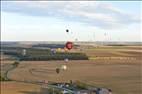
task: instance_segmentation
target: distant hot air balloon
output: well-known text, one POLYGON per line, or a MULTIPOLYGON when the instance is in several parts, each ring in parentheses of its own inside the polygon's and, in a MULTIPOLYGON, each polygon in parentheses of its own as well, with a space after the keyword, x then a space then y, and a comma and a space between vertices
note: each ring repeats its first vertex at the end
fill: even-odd
POLYGON ((67 68, 67 66, 66 65, 62 65, 61 68, 62 70, 66 70, 67 68))
POLYGON ((55 49, 51 49, 51 54, 55 54, 56 52, 56 50, 55 49))
POLYGON ((60 68, 56 68, 56 73, 59 74, 60 72, 60 68))
POLYGON ((26 54, 26 49, 23 49, 22 51, 22 55, 25 56, 26 54))
POLYGON ((66 28, 66 32, 69 32, 68 28, 67 30, 66 28))
POLYGON ((64 61, 67 62, 70 60, 67 58, 65 58, 64 61))
POLYGON ((69 50, 71 50, 73 47, 73 43, 71 42, 67 42, 65 45, 65 47, 69 50))

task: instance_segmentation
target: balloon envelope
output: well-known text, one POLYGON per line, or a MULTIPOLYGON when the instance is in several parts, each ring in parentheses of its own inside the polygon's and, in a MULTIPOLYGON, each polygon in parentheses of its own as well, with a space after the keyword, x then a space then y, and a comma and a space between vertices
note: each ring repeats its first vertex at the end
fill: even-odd
POLYGON ((66 65, 62 65, 61 68, 62 70, 66 70, 67 68, 67 66, 66 65))
POLYGON ((60 69, 58 68, 56 68, 56 73, 59 74, 60 73, 60 69))
POLYGON ((73 43, 71 42, 67 42, 65 46, 68 50, 71 50, 73 47, 73 43))
POLYGON ((68 28, 67 30, 66 28, 66 32, 69 32, 68 28))
POLYGON ((51 53, 54 54, 56 53, 56 50, 55 49, 51 49, 51 53))
POLYGON ((70 60, 67 58, 63 60, 66 62, 68 62, 70 60))

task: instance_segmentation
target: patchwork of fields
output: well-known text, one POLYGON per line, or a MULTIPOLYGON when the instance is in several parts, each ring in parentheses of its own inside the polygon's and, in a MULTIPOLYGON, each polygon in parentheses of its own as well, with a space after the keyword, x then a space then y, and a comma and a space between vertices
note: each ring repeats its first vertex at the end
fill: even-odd
MULTIPOLYGON (((141 50, 142 48, 137 46, 123 46, 121 47, 103 47, 88 49, 78 50, 81 52, 86 53, 88 57, 89 56, 90 60, 69 60, 68 62, 62 61, 21 61, 18 67, 8 73, 8 77, 14 80, 21 81, 40 81, 44 80, 60 82, 65 82, 71 80, 75 81, 78 80, 93 85, 97 87, 102 87, 111 88, 113 92, 113 94, 140 94, 142 91, 141 89, 142 85, 142 77, 141 79, 142 72, 141 67, 142 69, 142 61, 141 57, 142 53, 141 50), (67 70, 65 71, 61 71, 58 75, 55 70, 56 68, 61 66, 62 65, 67 65, 67 70)), ((0 94, 38 94, 40 87, 36 85, 32 85, 24 83, 23 84, 18 82, 2 82, 1 85, 3 90, 0 94), (8 89, 12 86, 10 85, 14 85, 15 89, 8 89)), ((4 72, 8 66, 7 65, 15 61, 7 61, 3 60, 5 61, 1 61, 2 68, 1 72, 4 72)))

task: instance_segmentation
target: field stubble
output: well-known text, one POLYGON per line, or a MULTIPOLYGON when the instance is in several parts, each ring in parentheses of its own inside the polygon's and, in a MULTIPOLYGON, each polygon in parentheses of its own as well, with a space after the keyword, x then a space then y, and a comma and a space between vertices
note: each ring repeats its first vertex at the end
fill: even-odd
MULTIPOLYGON (((79 60, 80 61, 70 60, 69 60, 68 64, 63 61, 24 61, 20 62, 20 64, 17 68, 10 72, 9 71, 9 76, 11 79, 23 81, 23 80, 32 81, 40 81, 44 80, 60 82, 72 80, 74 81, 77 80, 94 85, 97 87, 102 87, 111 88, 113 92, 113 94, 141 94, 142 92, 141 88, 142 86, 142 61, 141 57, 142 53, 138 51, 142 48, 134 47, 130 47, 123 49, 110 48, 112 47, 105 49, 104 48, 94 49, 83 50, 83 52, 87 53, 88 56, 93 57, 101 57, 101 58, 93 60, 83 60, 85 61, 79 60), (61 71, 58 75, 55 70, 55 69, 63 64, 68 66, 66 71, 61 71), (132 57, 136 59, 119 59, 118 57, 128 58, 132 57), (111 59, 106 59, 103 57, 115 57, 111 59), (136 51, 133 50, 138 50, 136 51)), ((17 93, 12 93, 15 94, 20 94, 19 92, 23 90, 24 88, 23 86, 24 86, 29 89, 26 89, 24 90, 28 92, 22 92, 22 94, 37 94, 35 93, 28 93, 30 87, 32 91, 32 86, 27 85, 22 85, 17 82, 13 82, 12 84, 14 84, 16 88, 18 87, 15 91, 10 89, 6 89, 8 88, 10 84, 7 84, 10 82, 5 82, 1 84, 2 86, 3 92, 0 94, 12 94, 8 92, 12 91, 17 93), (22 88, 22 90, 20 89, 19 88, 22 88), (6 84, 7 86, 4 85, 6 84)), ((7 61, 2 61, 5 62, 9 62, 7 61)))

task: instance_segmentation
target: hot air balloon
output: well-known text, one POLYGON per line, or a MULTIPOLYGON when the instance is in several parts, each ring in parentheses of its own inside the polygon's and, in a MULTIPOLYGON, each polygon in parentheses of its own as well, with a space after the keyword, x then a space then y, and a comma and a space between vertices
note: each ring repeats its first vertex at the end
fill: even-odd
POLYGON ((56 50, 55 49, 51 49, 51 54, 55 54, 56 52, 56 50))
POLYGON ((60 68, 56 68, 56 73, 59 74, 60 72, 60 68))
POLYGON ((67 68, 67 66, 66 65, 62 65, 61 68, 62 70, 66 70, 67 68))
POLYGON ((67 30, 66 28, 66 32, 69 32, 68 28, 67 30))
POLYGON ((67 58, 65 58, 64 61, 67 62, 70 60, 67 58))
POLYGON ((65 45, 65 47, 69 50, 71 50, 73 47, 73 43, 71 42, 67 42, 65 45))
POLYGON ((22 51, 22 55, 25 56, 26 54, 26 49, 23 49, 22 51))

